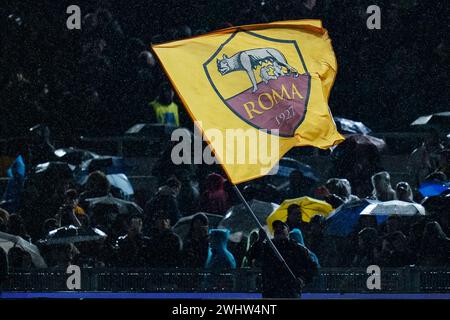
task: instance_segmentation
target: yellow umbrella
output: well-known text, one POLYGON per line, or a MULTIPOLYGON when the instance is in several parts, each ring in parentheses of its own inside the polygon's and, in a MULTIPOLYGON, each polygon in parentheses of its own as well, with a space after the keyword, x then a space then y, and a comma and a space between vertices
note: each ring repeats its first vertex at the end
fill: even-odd
POLYGON ((287 199, 283 201, 279 208, 278 208, 268 216, 266 220, 269 229, 273 234, 272 222, 276 220, 287 221, 287 210, 290 205, 295 204, 299 205, 301 209, 302 217, 302 221, 309 222, 313 216, 318 214, 327 217, 333 210, 332 206, 326 202, 309 197, 303 197, 292 199, 287 199))

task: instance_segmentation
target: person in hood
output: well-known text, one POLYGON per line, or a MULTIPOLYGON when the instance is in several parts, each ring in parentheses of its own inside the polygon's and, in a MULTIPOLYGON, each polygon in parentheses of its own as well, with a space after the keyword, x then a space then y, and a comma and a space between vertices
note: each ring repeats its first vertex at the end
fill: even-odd
POLYGON ((299 298, 303 287, 307 283, 311 281, 318 271, 318 265, 314 261, 306 248, 293 239, 289 239, 289 229, 288 225, 280 220, 277 220, 272 223, 274 234, 273 243, 288 265, 296 277, 296 279, 289 273, 287 269, 281 262, 268 242, 264 245, 262 262, 263 298, 299 298))
POLYGON ((412 190, 410 186, 407 182, 398 182, 395 189, 397 199, 401 201, 409 202, 414 203, 412 190))
POLYGON ((205 266, 206 269, 218 272, 226 270, 235 269, 236 267, 236 262, 234 257, 227 247, 228 238, 230 233, 229 230, 223 229, 212 229, 209 234, 210 240, 210 245, 209 249, 208 256, 205 266))
POLYGON ((209 174, 206 179, 206 191, 202 194, 201 201, 201 205, 202 211, 214 214, 224 215, 231 206, 230 198, 224 187, 225 179, 221 175, 215 173, 209 174))
POLYGON ((387 201, 396 200, 396 194, 394 190, 391 185, 390 174, 385 171, 374 174, 371 178, 373 189, 372 193, 373 199, 380 201, 387 201))

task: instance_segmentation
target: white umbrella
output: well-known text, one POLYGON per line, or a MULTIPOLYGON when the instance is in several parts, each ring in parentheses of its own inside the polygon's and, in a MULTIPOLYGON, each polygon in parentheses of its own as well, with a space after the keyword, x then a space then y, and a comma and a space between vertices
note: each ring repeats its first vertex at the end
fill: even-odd
POLYGON ((133 202, 120 199, 113 197, 110 193, 106 196, 86 199, 91 209, 97 205, 109 205, 116 206, 118 210, 119 214, 143 214, 143 209, 133 202))
POLYGON ((48 268, 43 258, 40 254, 38 247, 31 243, 18 236, 17 236, 2 232, 0 232, 0 247, 8 254, 9 250, 14 247, 19 247, 24 251, 30 254, 32 261, 34 266, 38 268, 48 268))
POLYGON ((415 203, 408 202, 397 200, 388 201, 384 202, 369 204, 359 215, 395 215, 404 216, 425 215, 425 209, 422 205, 415 203))

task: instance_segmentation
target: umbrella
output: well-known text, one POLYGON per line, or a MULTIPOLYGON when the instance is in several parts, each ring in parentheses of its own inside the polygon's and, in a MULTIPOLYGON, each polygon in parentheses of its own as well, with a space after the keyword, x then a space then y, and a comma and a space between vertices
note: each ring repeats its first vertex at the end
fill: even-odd
POLYGON ((364 150, 365 147, 371 146, 375 146, 378 150, 378 151, 382 151, 386 146, 386 142, 382 139, 367 135, 357 134, 352 134, 347 136, 345 140, 334 149, 333 154, 336 150, 337 152, 345 148, 350 148, 354 150, 356 149, 360 149, 364 150))
POLYGON ((422 195, 424 197, 437 196, 441 194, 445 191, 450 190, 450 182, 434 181, 424 181, 419 187, 419 191, 422 195))
POLYGON ((338 131, 345 134, 368 134, 373 131, 367 127, 361 122, 339 117, 334 117, 334 120, 336 124, 338 131))
MULTIPOLYGON (((183 239, 185 239, 189 231, 192 219, 195 215, 195 214, 181 218, 175 225, 174 224, 173 231, 177 234, 183 239)), ((218 225, 223 218, 223 216, 221 215, 207 213, 203 213, 208 217, 209 223, 209 227, 210 229, 217 228, 218 225)))
POLYGON ((406 216, 425 215, 425 209, 422 205, 415 203, 408 202, 397 200, 383 202, 370 204, 359 214, 363 215, 386 216, 393 215, 406 216))
POLYGON ((288 215, 287 210, 290 205, 295 204, 299 205, 301 209, 302 217, 303 222, 309 222, 313 216, 318 214, 327 217, 333 210, 332 206, 326 202, 312 198, 308 197, 300 197, 300 198, 284 200, 281 204, 280 207, 270 214, 266 220, 268 226, 270 231, 272 232, 272 225, 273 221, 277 220, 286 221, 288 215))
MULTIPOLYGON (((232 206, 217 227, 229 229, 231 233, 230 240, 237 242, 239 242, 242 236, 248 236, 254 229, 258 227, 254 219, 243 204, 232 206)), ((267 217, 276 209, 279 207, 277 204, 256 200, 252 200, 248 203, 261 224, 265 225, 267 217)))
POLYGON ((274 175, 285 178, 289 176, 293 170, 297 170, 301 172, 303 176, 315 181, 319 180, 318 176, 310 166, 306 164, 291 158, 287 157, 282 157, 278 164, 278 171, 274 175))
POLYGON ((44 260, 40 254, 39 249, 33 244, 29 242, 18 236, 17 236, 2 232, 0 232, 0 246, 7 254, 11 248, 15 247, 19 247, 24 251, 30 254, 33 265, 38 268, 48 268, 44 260))
POLYGON ((419 117, 415 121, 411 123, 411 126, 418 127, 426 127, 440 129, 440 128, 444 129, 448 129, 450 126, 450 111, 447 111, 419 117))
POLYGON ((85 199, 89 203, 89 207, 92 211, 96 206, 102 206, 106 205, 116 207, 118 214, 129 215, 139 214, 139 215, 143 213, 143 210, 136 204, 134 202, 128 201, 113 197, 110 193, 109 195, 101 197, 85 199))
POLYGON ((60 160, 61 161, 66 162, 73 165, 79 165, 83 162, 100 156, 95 153, 87 150, 70 147, 68 148, 62 148, 55 150, 55 154, 60 160))
POLYGON ((324 230, 324 235, 334 236, 338 236, 342 237, 346 236, 352 232, 355 226, 358 222, 361 212, 369 205, 374 203, 378 203, 378 201, 365 199, 360 200, 354 200, 343 204, 337 208, 326 218, 324 230))
POLYGON ((126 169, 127 167, 123 158, 114 156, 98 156, 98 157, 84 161, 81 165, 81 171, 87 175, 88 174, 94 171, 99 170, 105 173, 105 174, 109 174, 126 173, 126 169))
POLYGON ((107 238, 107 236, 104 232, 96 228, 76 227, 71 225, 69 226, 64 226, 50 231, 45 239, 39 241, 42 243, 48 245, 57 245, 74 243, 95 241, 107 238))
POLYGON ((73 171, 76 167, 65 162, 55 161, 57 162, 48 162, 40 164, 36 166, 34 171, 35 177, 42 177, 48 180, 64 179, 73 178, 73 171))
POLYGON ((106 175, 106 177, 112 186, 118 188, 123 194, 125 198, 130 198, 134 193, 133 187, 132 186, 128 178, 125 174, 119 173, 121 174, 110 174, 106 175))

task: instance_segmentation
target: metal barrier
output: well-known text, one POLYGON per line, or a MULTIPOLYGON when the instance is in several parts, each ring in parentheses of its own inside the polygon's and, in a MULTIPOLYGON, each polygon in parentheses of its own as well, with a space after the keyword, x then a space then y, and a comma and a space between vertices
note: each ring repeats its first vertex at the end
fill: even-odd
MULTIPOLYGON (((108 292, 227 292, 260 292, 262 280, 260 270, 241 269, 230 272, 218 273, 180 269, 163 270, 159 269, 88 269, 81 269, 81 291, 108 292)), ((317 277, 305 288, 303 292, 320 293, 368 293, 372 292, 395 293, 433 293, 450 292, 450 270, 444 269, 429 269, 407 267, 396 269, 381 269, 381 290, 369 290, 366 283, 369 276, 364 269, 322 269, 317 277)), ((70 275, 64 270, 16 272, 10 273, 3 286, 3 291, 26 291, 30 292, 67 291, 66 281, 70 275)))

